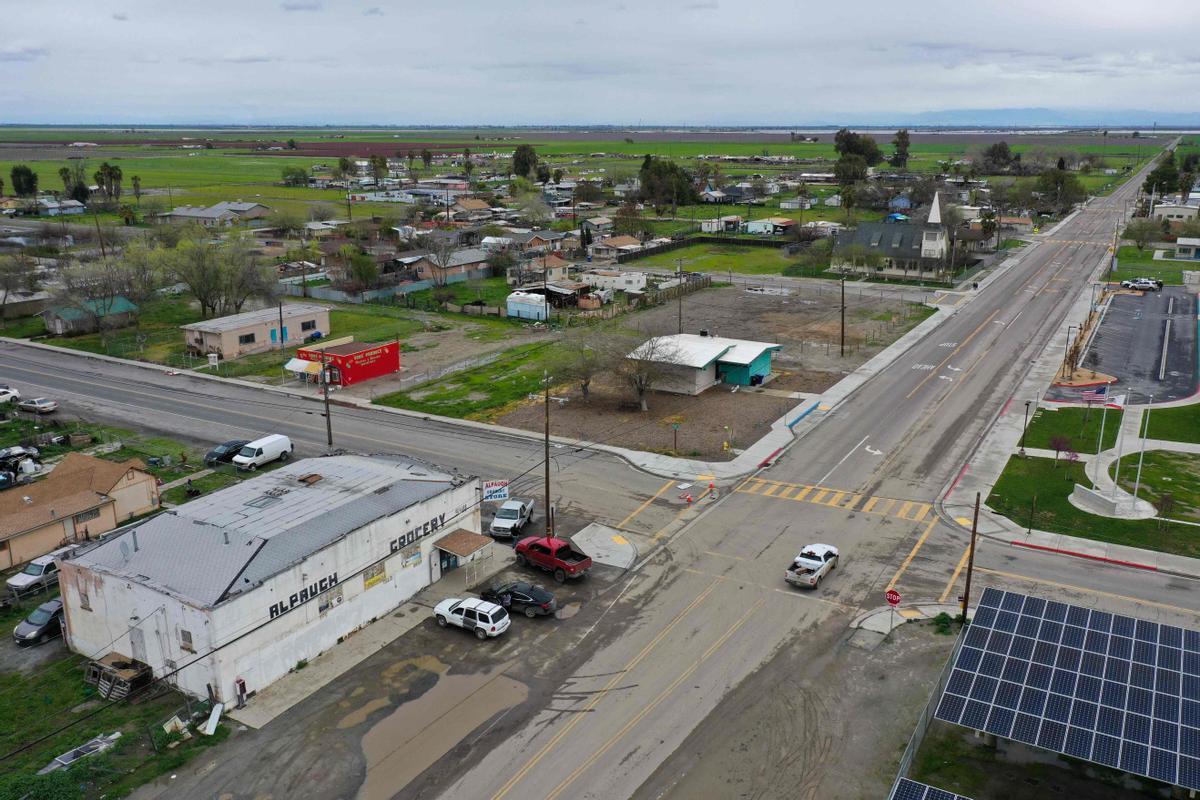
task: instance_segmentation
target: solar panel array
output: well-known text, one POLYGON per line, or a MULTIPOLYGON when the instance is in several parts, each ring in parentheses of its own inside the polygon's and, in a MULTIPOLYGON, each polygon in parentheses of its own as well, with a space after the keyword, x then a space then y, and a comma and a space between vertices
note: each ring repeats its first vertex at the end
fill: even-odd
POLYGON ((988 587, 970 624, 935 714, 938 719, 1189 789, 1200 789, 1200 632, 988 587))
POLYGON ((889 800, 969 800, 969 798, 904 778, 902 778, 897 784, 889 800))

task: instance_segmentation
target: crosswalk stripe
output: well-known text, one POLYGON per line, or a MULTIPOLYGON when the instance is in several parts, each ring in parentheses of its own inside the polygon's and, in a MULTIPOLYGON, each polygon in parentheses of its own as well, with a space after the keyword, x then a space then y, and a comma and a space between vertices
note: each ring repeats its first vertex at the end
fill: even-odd
POLYGON ((815 487, 806 485, 802 487, 802 491, 791 498, 793 500, 799 501, 803 501, 806 497, 815 487))
POLYGON ((931 507, 926 504, 918 504, 920 509, 918 513, 907 518, 913 521, 920 522, 924 520, 931 507))
POLYGON ((831 499, 824 504, 836 507, 840 504, 841 500, 845 497, 847 493, 838 491, 840 492, 835 492, 831 499))
POLYGON ((764 496, 772 496, 782 487, 778 484, 768 485, 761 493, 764 496))
POLYGON ((849 501, 842 506, 844 509, 851 510, 856 506, 863 496, 860 494, 854 494, 849 501))
POLYGON ((870 513, 876 504, 879 502, 880 498, 872 495, 862 509, 862 512, 866 513, 870 513))
POLYGON ((794 485, 789 484, 782 487, 780 491, 773 496, 783 499, 790 499, 789 496, 797 487, 794 485))
POLYGON ((829 494, 830 490, 826 489, 819 489, 818 493, 811 498, 810 502, 817 503, 821 503, 822 499, 828 494, 829 494))
POLYGON ((907 519, 908 518, 907 514, 913 505, 913 501, 905 501, 899 510, 896 514, 896 516, 907 519))

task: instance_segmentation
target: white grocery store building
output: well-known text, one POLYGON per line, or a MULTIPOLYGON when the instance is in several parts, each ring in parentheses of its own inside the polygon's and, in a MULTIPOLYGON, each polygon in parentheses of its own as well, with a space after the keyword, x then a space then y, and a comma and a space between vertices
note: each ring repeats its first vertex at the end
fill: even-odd
POLYGON ((191 694, 229 703, 242 691, 251 696, 292 669, 333 646, 350 633, 387 613, 442 576, 443 568, 492 557, 491 540, 480 535, 479 482, 397 455, 335 455, 302 460, 205 496, 116 532, 99 545, 62 562, 60 583, 65 606, 67 642, 72 649, 92 659, 114 652, 151 666, 153 673, 191 694), (442 539, 454 555, 439 549, 442 539))

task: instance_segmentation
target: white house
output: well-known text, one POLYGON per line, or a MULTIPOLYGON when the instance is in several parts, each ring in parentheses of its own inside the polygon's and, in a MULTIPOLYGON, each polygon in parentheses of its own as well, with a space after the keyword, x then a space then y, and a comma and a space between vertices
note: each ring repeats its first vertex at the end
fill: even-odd
POLYGON ((486 537, 479 536, 478 480, 449 474, 403 456, 338 455, 302 460, 211 494, 115 532, 98 545, 61 562, 60 586, 64 603, 66 642, 72 650, 96 659, 110 653, 135 660, 187 693, 229 703, 240 693, 258 692, 298 665, 337 645, 345 636, 387 614, 458 564, 493 556, 486 537))
POLYGON ((589 286, 595 289, 607 289, 631 292, 641 292, 645 291, 647 280, 646 273, 634 271, 604 270, 591 270, 581 274, 580 279, 589 286))
POLYGON ((51 198, 39 198, 36 202, 38 214, 50 216, 69 215, 76 215, 84 213, 85 209, 84 204, 72 199, 68 199, 59 201, 51 198))
POLYGON ((727 338, 700 334, 682 333, 651 338, 627 355, 627 359, 652 362, 661 366, 662 373, 654 388, 660 391, 678 394, 696 395, 721 382, 739 385, 758 385, 764 382, 770 374, 773 353, 782 348, 779 344, 727 338))
POLYGON ((834 194, 824 198, 823 203, 825 206, 832 207, 841 207, 842 201, 840 194, 834 194))
POLYGON ((1196 219, 1200 212, 1200 206, 1178 203, 1161 203, 1154 206, 1152 215, 1156 220, 1181 221, 1196 219))

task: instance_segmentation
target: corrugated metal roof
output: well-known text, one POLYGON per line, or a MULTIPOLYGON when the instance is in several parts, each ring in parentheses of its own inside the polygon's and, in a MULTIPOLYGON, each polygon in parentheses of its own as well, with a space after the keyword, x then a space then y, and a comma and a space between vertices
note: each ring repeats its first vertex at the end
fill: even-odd
POLYGON ((628 358, 639 359, 652 355, 656 361, 701 369, 706 367, 714 361, 737 364, 749 364, 765 350, 777 350, 782 347, 778 344, 684 333, 657 337, 644 343, 629 354, 628 358))
MULTIPOLYGON (((278 322, 280 314, 278 306, 261 309, 179 326, 184 329, 212 332, 240 329, 253 324, 278 322)), ((283 319, 285 325, 295 317, 318 313, 325 313, 329 311, 329 307, 308 303, 284 303, 283 308, 283 319)))
POLYGON ((443 493, 454 485, 454 477, 425 464, 399 456, 342 455, 302 460, 190 502, 129 529, 75 558, 77 563, 150 586, 209 607, 256 585, 365 525, 443 493), (315 473, 322 479, 309 483, 299 480, 315 473))

